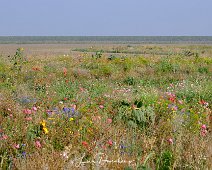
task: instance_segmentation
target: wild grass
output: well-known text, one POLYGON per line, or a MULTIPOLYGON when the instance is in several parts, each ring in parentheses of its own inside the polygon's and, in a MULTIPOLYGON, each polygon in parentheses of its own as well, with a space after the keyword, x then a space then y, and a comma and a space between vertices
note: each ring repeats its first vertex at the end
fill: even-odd
POLYGON ((124 46, 114 50, 113 56, 106 54, 100 49, 96 49, 97 53, 81 53, 80 57, 66 56, 54 56, 46 58, 31 58, 24 55, 24 49, 19 48, 15 54, 8 58, 1 56, 0 61, 0 169, 7 169, 114 169, 208 169, 212 168, 211 124, 212 84, 212 67, 211 48, 202 46, 194 48, 189 46, 181 47, 164 47, 156 46, 150 47, 146 46, 138 47, 124 46), (133 48, 150 51, 148 56, 132 52, 133 48))

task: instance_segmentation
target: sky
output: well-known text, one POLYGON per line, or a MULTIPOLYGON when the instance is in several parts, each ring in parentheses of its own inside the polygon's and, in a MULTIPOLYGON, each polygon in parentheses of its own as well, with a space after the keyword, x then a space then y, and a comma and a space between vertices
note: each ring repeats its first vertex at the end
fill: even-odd
POLYGON ((0 0, 0 36, 212 36, 212 0, 0 0))

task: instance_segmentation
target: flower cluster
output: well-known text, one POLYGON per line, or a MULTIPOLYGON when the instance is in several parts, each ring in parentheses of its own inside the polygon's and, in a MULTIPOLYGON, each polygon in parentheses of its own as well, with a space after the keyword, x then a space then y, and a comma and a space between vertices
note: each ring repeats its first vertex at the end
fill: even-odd
POLYGON ((49 132, 46 126, 46 121, 44 120, 43 119, 40 123, 42 131, 45 133, 43 134, 48 134, 49 132))

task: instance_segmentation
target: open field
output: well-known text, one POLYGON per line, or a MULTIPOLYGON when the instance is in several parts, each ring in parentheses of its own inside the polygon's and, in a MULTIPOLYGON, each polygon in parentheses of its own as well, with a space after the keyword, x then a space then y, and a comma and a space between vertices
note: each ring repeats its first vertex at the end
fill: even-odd
POLYGON ((180 44, 176 45, 158 44, 105 44, 92 43, 76 44, 71 44, 0 44, 0 169, 49 169, 53 170, 64 169, 123 169, 127 170, 136 169, 156 169, 160 170, 177 169, 201 169, 208 170, 212 169, 212 137, 211 133, 212 119, 212 45, 192 45, 180 44))

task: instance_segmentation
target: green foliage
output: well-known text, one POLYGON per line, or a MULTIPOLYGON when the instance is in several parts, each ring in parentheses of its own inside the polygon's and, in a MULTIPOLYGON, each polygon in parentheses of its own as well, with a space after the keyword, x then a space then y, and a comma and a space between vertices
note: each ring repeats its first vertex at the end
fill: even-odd
POLYGON ((145 65, 149 64, 149 60, 146 58, 142 56, 138 57, 138 60, 140 64, 144 64, 145 65))
POLYGON ((205 73, 206 75, 209 71, 207 70, 209 70, 208 67, 199 67, 198 70, 199 73, 204 74, 205 73))
POLYGON ((163 152, 162 152, 158 160, 158 162, 157 169, 160 170, 171 170, 172 168, 172 166, 174 158, 172 152, 168 150, 167 150, 163 152))
POLYGON ((4 170, 5 169, 6 170, 7 169, 11 169, 12 167, 12 158, 10 157, 8 152, 4 149, 0 149, 0 168, 4 170))
POLYGON ((134 77, 127 77, 124 81, 125 84, 130 85, 135 85, 136 83, 136 81, 134 77))
POLYGON ((124 58, 123 63, 123 69, 126 73, 127 72, 132 69, 133 65, 133 63, 131 59, 129 58, 124 58))
POLYGON ((37 138, 41 137, 41 130, 40 126, 36 125, 30 125, 28 128, 28 130, 26 136, 28 140, 32 141, 37 138))
POLYGON ((98 64, 98 68, 91 70, 91 74, 95 76, 96 78, 105 77, 109 77, 112 73, 113 70, 112 69, 110 65, 98 64))
POLYGON ((155 116, 154 109, 150 106, 144 107, 146 106, 143 106, 141 107, 140 101, 138 104, 137 102, 138 107, 140 107, 141 108, 134 109, 132 110, 125 106, 119 108, 119 112, 118 119, 120 119, 122 120, 129 125, 129 127, 137 128, 141 129, 145 129, 151 126, 152 125, 154 125, 155 120, 155 116))

